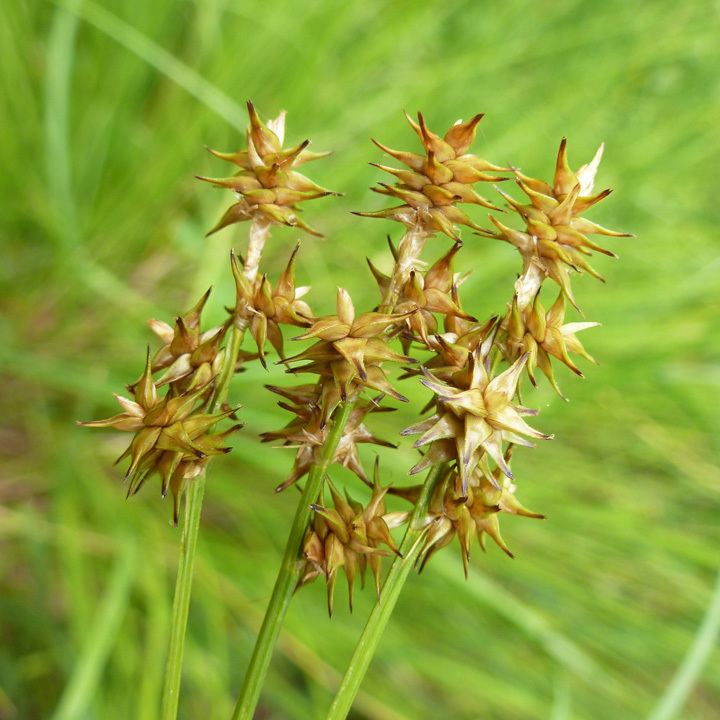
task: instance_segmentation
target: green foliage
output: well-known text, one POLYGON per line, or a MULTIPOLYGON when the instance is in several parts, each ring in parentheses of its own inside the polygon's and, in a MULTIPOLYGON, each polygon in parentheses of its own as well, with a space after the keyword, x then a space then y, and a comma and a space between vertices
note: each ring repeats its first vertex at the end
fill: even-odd
MULTIPOLYGON (((312 137, 316 149, 332 148, 336 155, 313 168, 315 180, 347 194, 312 207, 312 223, 328 237, 302 241, 297 280, 312 285, 317 312, 330 312, 340 277, 359 305, 377 302, 362 252, 382 264, 386 259, 383 225, 349 216, 348 210, 379 207, 367 188, 380 174, 366 162, 382 160, 369 137, 405 148, 408 136, 401 109, 422 109, 437 127, 483 110, 477 153, 501 162, 511 159, 532 175, 550 175, 558 140, 567 134, 572 164, 586 162, 601 139, 608 144, 597 185, 617 190, 592 219, 639 235, 612 242, 622 261, 597 260, 608 286, 583 277, 574 283, 587 319, 603 322, 584 342, 602 366, 586 368, 586 381, 558 372, 569 406, 543 386, 527 404, 542 408, 542 428, 557 439, 514 458, 524 503, 549 515, 545 523, 505 521, 503 534, 518 558, 512 562, 494 547, 475 558, 466 583, 457 553, 445 552, 419 578, 410 577, 355 707, 357 718, 632 718, 714 718, 720 703, 717 602, 712 598, 718 564, 717 406, 720 302, 715 178, 720 157, 717 129, 720 105, 717 7, 713 3, 539 2, 263 2, 217 0, 0 3, 1 299, 0 539, 0 718, 157 718, 179 532, 168 524, 168 509, 149 491, 126 503, 118 471, 109 467, 125 439, 81 430, 71 422, 112 412, 112 395, 141 371, 151 315, 167 321, 213 283, 210 315, 219 320, 233 291, 226 257, 231 242, 243 248, 244 227, 202 238, 228 199, 192 179, 216 170, 203 145, 233 150, 246 120, 242 102, 251 97, 266 117, 287 108, 289 141, 312 137), (674 683, 670 682, 703 625, 693 653, 674 683)), ((262 382, 285 382, 273 365, 268 374, 257 365, 237 378, 232 391, 245 422, 232 454, 215 462, 207 485, 180 716, 228 718, 279 561, 297 493, 272 494, 292 463, 289 451, 258 449, 257 434, 284 422, 262 382)), ((263 697, 264 718, 322 717, 372 603, 372 592, 359 593, 352 617, 341 606, 329 621, 320 583, 295 597, 263 697)), ((513 248, 466 233, 462 262, 475 270, 464 288, 475 309, 500 311, 520 262, 513 248)), ((406 445, 380 454, 385 478, 401 484, 416 455, 406 445)), ((275 231, 266 258, 271 270, 280 270, 298 233, 285 228, 275 231)), ((426 397, 406 382, 413 408, 373 422, 389 439, 426 397)), ((438 256, 448 241, 435 239, 438 256)))

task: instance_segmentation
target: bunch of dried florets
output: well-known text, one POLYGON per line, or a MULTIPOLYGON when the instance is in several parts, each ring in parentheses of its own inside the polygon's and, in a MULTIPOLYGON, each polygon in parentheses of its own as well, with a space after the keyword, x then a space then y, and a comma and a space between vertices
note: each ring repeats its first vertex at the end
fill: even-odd
MULTIPOLYGON (((336 389, 309 400, 324 423, 335 404, 353 399, 341 380, 381 390, 393 398, 403 398, 387 381, 382 362, 409 362, 412 352, 425 352, 421 368, 406 367, 405 378, 419 375, 422 383, 433 392, 430 417, 402 431, 401 435, 421 435, 414 445, 425 454, 409 471, 413 474, 439 467, 441 479, 429 503, 422 562, 458 534, 465 564, 469 557, 468 533, 488 534, 509 554, 499 530, 498 513, 504 512, 535 517, 516 500, 509 458, 515 445, 532 447, 533 441, 552 437, 528 425, 525 418, 538 412, 520 403, 518 386, 524 369, 535 385, 537 366, 557 389, 551 358, 555 358, 582 376, 570 353, 591 359, 575 334, 598 323, 565 321, 565 296, 575 303, 570 287, 569 271, 596 273, 584 262, 584 254, 601 249, 587 238, 587 234, 619 235, 579 216, 610 192, 590 195, 602 148, 590 163, 574 174, 567 165, 565 140, 561 144, 552 185, 528 177, 513 169, 518 185, 530 197, 530 205, 522 205, 505 192, 500 193, 527 224, 524 231, 513 230, 492 218, 500 233, 483 230, 456 206, 464 202, 499 209, 474 191, 472 184, 510 179, 492 174, 512 171, 468 153, 481 115, 455 125, 442 137, 430 131, 421 114, 416 122, 408 118, 421 140, 425 154, 392 150, 377 142, 378 147, 411 168, 407 170, 377 165, 397 178, 395 185, 381 184, 378 192, 402 199, 403 205, 360 215, 396 220, 407 227, 397 249, 390 243, 394 264, 389 276, 367 261, 381 293, 380 312, 359 316, 372 318, 372 335, 359 330, 344 293, 339 295, 337 315, 317 320, 305 337, 319 337, 324 341, 295 357, 314 361, 299 370, 332 379, 336 389), (466 276, 453 273, 453 263, 461 247, 458 225, 468 226, 481 235, 510 241, 520 249, 524 265, 505 316, 479 321, 462 307, 459 288, 466 276), (427 239, 439 232, 451 237, 456 243, 427 270, 420 256, 427 239), (540 303, 540 287, 547 276, 561 286, 561 294, 548 312, 540 303), (403 356, 390 347, 397 337, 403 356), (511 364, 502 372, 498 365, 504 361, 511 364), (340 367, 334 373, 323 363, 340 367)), ((414 502, 420 488, 390 490, 414 502)), ((314 435, 307 435, 307 445, 317 442, 314 435)), ((302 443, 297 456, 308 453, 302 443)))
POLYGON ((173 497, 173 521, 177 525, 180 500, 189 482, 202 476, 211 455, 229 452, 228 436, 242 425, 237 424, 219 433, 214 427, 224 418, 235 418, 235 410, 225 405, 230 379, 246 362, 257 359, 265 366, 265 349, 268 341, 282 357, 282 324, 309 328, 313 320, 309 306, 301 299, 308 288, 296 288, 294 278, 296 248, 274 288, 259 269, 262 253, 272 224, 291 225, 318 235, 298 217, 299 202, 335 194, 320 187, 294 169, 301 164, 328 154, 309 152, 307 140, 290 149, 283 149, 285 114, 264 125, 248 101, 249 119, 246 149, 233 153, 209 152, 242 168, 234 177, 225 179, 200 178, 235 192, 237 199, 210 233, 232 224, 247 220, 251 224, 246 259, 231 254, 231 267, 236 287, 236 301, 225 324, 205 330, 202 326, 202 313, 209 296, 209 289, 191 310, 177 317, 173 326, 155 319, 148 323, 163 344, 151 358, 149 353, 142 379, 129 386, 135 400, 117 396, 124 413, 105 420, 81 423, 89 427, 109 427, 134 432, 133 442, 117 461, 130 457, 128 495, 135 494, 153 473, 160 475, 162 497, 170 490, 173 497), (248 327, 257 348, 243 351, 242 340, 248 327))
POLYGON ((135 494, 154 473, 160 475, 162 498, 170 489, 173 499, 173 521, 177 525, 180 499, 189 482, 203 473, 210 456, 229 452, 231 448, 226 445, 229 435, 241 427, 239 423, 219 433, 213 429, 220 420, 235 417, 233 408, 216 413, 212 401, 227 351, 221 344, 227 330, 227 325, 201 332, 201 313, 209 295, 209 290, 193 309, 177 318, 174 328, 164 322, 150 320, 151 327, 164 343, 152 358, 149 349, 143 376, 129 387, 134 399, 115 395, 124 412, 109 419, 80 423, 88 427, 109 427, 134 433, 132 441, 116 462, 131 458, 125 478, 128 482, 128 496, 135 494), (162 373, 156 382, 153 373, 162 373), (162 397, 161 386, 168 386, 162 397))
MULTIPOLYGON (((250 102, 246 149, 231 153, 210 152, 239 168, 231 178, 199 178, 235 193, 235 201, 209 234, 243 221, 251 222, 246 256, 230 254, 236 297, 224 324, 203 331, 201 316, 208 294, 172 325, 150 321, 163 346, 147 362, 142 378, 129 387, 135 399, 119 398, 123 414, 85 425, 132 431, 135 437, 121 459, 129 457, 129 494, 136 492, 154 471, 160 475, 163 495, 172 490, 176 523, 179 500, 190 481, 202 482, 209 457, 229 450, 226 439, 239 425, 217 432, 217 423, 236 414, 225 402, 231 377, 253 359, 267 367, 266 355, 274 350, 287 373, 313 376, 310 380, 290 387, 268 386, 292 417, 281 430, 262 433, 261 439, 295 449, 295 459, 288 477, 276 490, 304 481, 284 558, 235 716, 250 718, 277 634, 293 590, 323 576, 331 613, 337 576, 345 573, 351 609, 355 579, 370 567, 380 597, 382 557, 396 555, 395 563, 415 562, 421 567, 457 535, 466 574, 474 535, 483 547, 486 534, 512 558, 499 529, 500 514, 542 518, 517 501, 510 461, 514 448, 552 437, 525 422, 538 412, 520 401, 520 384, 525 373, 535 386, 539 369, 559 394, 553 364, 559 362, 583 377, 573 355, 592 361, 576 334, 599 323, 566 321, 566 299, 577 309, 570 281, 572 273, 599 275, 586 259, 593 251, 615 256, 590 239, 589 235, 626 236, 585 219, 584 213, 610 194, 610 189, 592 195, 603 146, 591 161, 574 172, 568 164, 565 138, 561 142, 551 183, 487 161, 469 152, 482 114, 455 124, 441 137, 429 129, 422 114, 408 120, 422 143, 422 152, 397 151, 375 141, 375 145, 406 167, 375 166, 395 177, 394 184, 381 183, 373 190, 401 202, 392 208, 355 214, 399 222, 406 228, 396 247, 390 240, 393 268, 388 275, 367 260, 381 295, 376 306, 359 313, 346 289, 338 288, 335 314, 317 317, 305 299, 308 288, 295 285, 296 246, 276 283, 258 269, 271 226, 280 224, 319 234, 299 217, 301 202, 334 194, 298 172, 298 166, 327 154, 308 151, 308 140, 284 150, 284 114, 264 125, 250 102), (432 392, 420 421, 400 432, 401 436, 420 435, 413 444, 422 455, 408 473, 430 472, 422 485, 392 488, 381 486, 377 460, 372 482, 366 475, 358 445, 396 446, 377 437, 367 424, 371 414, 393 410, 384 401, 406 401, 388 370, 402 368, 397 381, 419 381, 432 392), (519 249, 523 264, 505 311, 480 320, 461 303, 460 288, 467 275, 453 271, 461 246, 461 226, 481 237, 503 240, 519 249), (523 203, 494 186, 524 226, 516 230, 490 215, 495 230, 484 229, 459 204, 502 210, 473 187, 513 179, 528 200, 523 203), (370 491, 365 504, 339 492, 326 473, 333 463, 348 468, 370 491), (428 240, 441 233, 454 242, 430 267, 421 256, 428 240), (549 311, 541 303, 540 292, 547 277, 561 289, 549 311), (309 345, 289 357, 285 355, 284 328, 309 345), (384 501, 389 494, 410 502, 412 509, 388 512, 384 501), (407 524, 404 539, 397 544, 390 531, 407 524), (254 346, 242 349, 248 329, 254 346)), ((395 591, 404 576, 395 564, 389 576, 395 591)), ((196 535, 199 513, 187 513, 195 524, 188 531, 196 535)), ((386 621, 388 612, 374 615, 369 624, 386 621)), ((174 619, 185 625, 187 605, 174 619)), ((188 502, 201 503, 202 492, 188 502)))

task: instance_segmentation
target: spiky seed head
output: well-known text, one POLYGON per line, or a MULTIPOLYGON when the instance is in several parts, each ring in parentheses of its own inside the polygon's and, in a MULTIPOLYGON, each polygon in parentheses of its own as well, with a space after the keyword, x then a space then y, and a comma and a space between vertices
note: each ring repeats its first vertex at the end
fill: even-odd
POLYGON ((569 301, 576 306, 570 283, 570 271, 585 272, 601 280, 602 276, 587 262, 586 257, 595 251, 616 258, 615 253, 599 245, 587 236, 595 234, 617 237, 631 237, 630 233, 611 230, 581 217, 583 213, 609 195, 611 191, 607 189, 595 195, 591 195, 604 146, 600 147, 592 160, 575 171, 570 168, 567 157, 567 141, 563 137, 558 151, 555 172, 552 184, 525 175, 515 169, 517 185, 528 198, 528 203, 524 204, 501 192, 511 210, 518 214, 525 223, 525 230, 519 231, 507 226, 491 215, 490 219, 496 227, 496 232, 481 231, 480 235, 497 238, 514 245, 523 257, 523 268, 517 289, 519 307, 522 311, 531 303, 545 277, 549 277, 558 284, 569 301))
POLYGON ((368 564, 371 570, 378 597, 380 592, 381 558, 392 552, 398 553, 386 519, 387 514, 384 499, 387 489, 379 485, 377 462, 371 497, 366 505, 356 502, 349 493, 341 494, 328 477, 326 482, 333 504, 316 503, 312 506, 314 516, 303 547, 305 567, 297 587, 302 587, 321 575, 326 579, 328 614, 332 615, 334 607, 334 594, 337 577, 341 570, 345 574, 348 590, 349 608, 352 613, 355 582, 359 574, 363 587, 368 564))
MULTIPOLYGON (((490 472, 487 462, 482 462, 473 471, 465 488, 457 470, 448 470, 436 487, 428 507, 427 515, 423 521, 426 529, 421 550, 418 557, 418 566, 421 571, 433 555, 458 537, 464 570, 467 577, 473 542, 476 537, 481 548, 485 551, 485 537, 489 536, 508 557, 514 557, 501 534, 499 519, 503 513, 541 519, 545 516, 526 509, 515 497, 513 484, 497 470, 490 472)), ((505 452, 505 462, 509 465, 511 450, 505 452)))
POLYGON ((134 399, 116 395, 123 412, 107 419, 79 423, 85 427, 110 428, 134 433, 130 444, 116 462, 129 458, 130 463, 125 475, 128 485, 128 496, 135 494, 152 474, 157 473, 161 478, 161 492, 164 497, 170 487, 174 498, 173 519, 177 525, 179 500, 188 482, 202 472, 209 457, 229 452, 226 442, 229 435, 241 426, 237 425, 222 433, 214 433, 213 428, 219 421, 234 415, 234 408, 214 414, 204 412, 206 385, 182 391, 170 388, 164 397, 159 397, 158 384, 152 380, 152 362, 149 349, 142 378, 134 386, 134 399))
POLYGON ((232 190, 236 195, 237 200, 223 215, 218 222, 207 234, 211 235, 230 225, 252 219, 299 228, 313 235, 321 236, 299 216, 299 204, 306 201, 339 194, 320 186, 295 169, 302 164, 325 156, 328 153, 313 153, 308 150, 309 141, 305 140, 298 145, 287 149, 283 147, 285 128, 285 112, 281 113, 275 120, 263 123, 252 103, 248 101, 249 126, 247 130, 247 148, 233 153, 225 153, 209 150, 213 155, 240 168, 235 175, 225 178, 197 177, 201 180, 219 187, 232 190))
POLYGON ((511 170, 493 164, 467 152, 475 137, 477 126, 482 117, 480 113, 467 122, 457 121, 442 138, 429 129, 421 112, 416 121, 406 114, 406 118, 422 143, 424 154, 394 150, 377 141, 373 141, 382 151, 407 166, 409 170, 380 165, 375 166, 393 176, 397 182, 392 185, 381 183, 372 190, 399 200, 402 204, 379 211, 355 213, 362 216, 389 219, 429 234, 442 233, 459 241, 458 225, 478 230, 482 229, 465 213, 457 207, 458 202, 472 204, 495 210, 500 208, 473 190, 472 185, 479 182, 498 182, 508 178, 487 173, 507 172, 511 170))
POLYGON ((560 396, 564 398, 555 378, 551 357, 562 363, 580 377, 585 377, 571 357, 571 353, 576 354, 590 361, 595 362, 577 337, 577 332, 599 326, 597 322, 581 322, 565 323, 566 304, 564 295, 560 293, 552 306, 547 312, 542 305, 538 293, 533 303, 521 311, 516 296, 503 322, 505 337, 502 347, 506 358, 512 362, 523 354, 527 355, 526 369, 531 383, 536 384, 536 367, 540 369, 560 396))

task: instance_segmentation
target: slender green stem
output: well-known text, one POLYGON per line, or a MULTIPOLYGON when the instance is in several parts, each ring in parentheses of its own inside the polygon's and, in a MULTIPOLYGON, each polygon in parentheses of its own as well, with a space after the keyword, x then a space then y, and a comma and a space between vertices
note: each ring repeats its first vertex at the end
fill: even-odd
POLYGON ((344 720, 348 714, 396 604, 403 586, 420 550, 423 534, 426 527, 423 523, 433 492, 445 469, 443 464, 431 470, 422 488, 421 493, 411 515, 407 530, 399 548, 401 556, 395 558, 383 586, 381 595, 373 609, 358 642, 345 675, 327 716, 327 720, 344 720))
POLYGON ((162 715, 162 720, 175 720, 177 715, 187 620, 189 609, 194 564, 205 484, 205 474, 203 473, 191 483, 187 496, 180 548, 180 553, 173 606, 170 641, 164 683, 162 715))
POLYGON ((228 345, 227 354, 219 375, 215 390, 208 404, 208 413, 216 413, 227 397, 230 383, 234 375, 237 362, 245 332, 245 328, 232 327, 229 331, 231 335, 228 345))
POLYGON ((334 457, 345 426, 354 406, 354 402, 345 402, 335 412, 331 427, 319 461, 312 466, 300 499, 290 531, 281 565, 254 649, 233 716, 233 720, 252 720, 276 641, 303 567, 301 552, 305 536, 311 517, 311 504, 317 501, 327 469, 334 457))
MULTIPOLYGON (((204 471, 191 482, 187 494, 183 524, 172 614, 171 631, 165 675, 161 720, 175 720, 178 708, 186 630, 192 586, 195 556, 200 524, 206 480, 204 471)), ((232 327, 228 353, 213 396, 210 401, 208 411, 215 413, 226 397, 243 338, 244 332, 232 327)))
MULTIPOLYGON (((206 480, 205 471, 191 482, 187 493, 173 606, 170 641, 166 665, 161 720, 175 720, 177 716, 186 632, 193 578, 194 565, 206 480)), ((242 325, 232 325, 225 359, 213 393, 208 403, 207 413, 215 413, 227 398, 246 328, 242 325)), ((249 255, 253 260, 244 270, 251 281, 255 279, 260 258, 269 230, 269 224, 263 219, 252 221, 249 236, 249 255)))

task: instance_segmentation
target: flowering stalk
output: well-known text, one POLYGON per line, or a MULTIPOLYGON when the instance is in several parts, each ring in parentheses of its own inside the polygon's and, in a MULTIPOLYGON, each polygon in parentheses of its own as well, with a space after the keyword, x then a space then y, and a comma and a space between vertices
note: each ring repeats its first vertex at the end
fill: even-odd
POLYGON ((528 425, 522 417, 538 413, 515 402, 522 373, 526 370, 531 383, 536 384, 535 369, 539 368, 558 392, 551 359, 555 358, 582 377, 569 353, 590 358, 575 334, 598 323, 564 323, 566 298, 576 306, 570 285, 570 270, 600 277, 584 258, 593 251, 614 255, 589 239, 587 234, 628 235, 606 229, 581 217, 582 213, 611 192, 591 193, 603 146, 592 161, 575 172, 568 166, 565 139, 561 143, 552 185, 514 171, 519 188, 530 198, 527 206, 499 191, 526 224, 525 231, 514 230, 490 216, 497 233, 478 227, 454 206, 456 201, 473 202, 499 211, 465 184, 490 179, 482 175, 492 166, 466 153, 481 115, 452 127, 443 138, 431 133, 420 114, 417 123, 410 121, 426 149, 426 157, 379 147, 408 166, 410 171, 378 166, 401 180, 396 186, 381 185, 381 193, 402 198, 404 205, 364 215, 398 220, 410 228, 436 229, 456 239, 454 223, 472 227, 480 236, 500 239, 517 247, 524 261, 506 316, 480 324, 460 309, 458 291, 462 277, 454 277, 448 268, 459 244, 424 274, 412 270, 399 290, 371 265, 385 299, 400 296, 395 308, 413 307, 416 313, 407 320, 412 335, 404 340, 405 350, 414 341, 434 353, 420 370, 421 382, 435 394, 428 406, 435 411, 430 417, 403 431, 403 435, 420 434, 414 446, 428 450, 410 473, 432 468, 424 485, 390 491, 413 502, 409 526, 329 712, 327 720, 343 720, 349 712, 411 567, 418 563, 421 570, 432 555, 457 537, 467 575, 472 539, 475 534, 484 550, 484 536, 490 536, 507 555, 512 556, 499 531, 498 514, 505 513, 542 519, 515 499, 510 459, 515 445, 533 446, 528 438, 551 439, 528 425), (556 282, 561 293, 547 313, 540 302, 540 290, 546 277, 556 282), (444 333, 437 332, 436 312, 444 316, 444 333), (501 362, 510 366, 496 375, 501 362))
POLYGON ((246 148, 233 153, 210 153, 240 168, 231 178, 200 178, 216 186, 233 190, 236 200, 208 235, 241 221, 250 221, 249 241, 245 261, 231 252, 231 267, 236 287, 236 300, 229 319, 222 326, 203 331, 200 318, 210 291, 188 312, 176 318, 175 327, 154 319, 149 324, 164 344, 152 357, 149 350, 142 378, 129 386, 133 398, 116 396, 124 412, 111 418, 81 424, 92 427, 110 427, 135 433, 132 442, 117 461, 130 457, 128 496, 135 494, 153 473, 160 475, 162 496, 172 492, 174 525, 178 525, 179 505, 188 489, 185 510, 162 706, 162 720, 174 720, 177 715, 185 636, 208 461, 211 456, 231 451, 224 440, 241 425, 237 424, 222 432, 214 432, 218 421, 235 417, 235 410, 226 405, 231 380, 246 362, 257 359, 264 365, 267 341, 282 355, 281 323, 304 327, 311 325, 311 314, 294 282, 294 261, 296 248, 274 291, 265 275, 260 276, 259 267, 271 224, 301 228, 311 234, 320 235, 298 216, 298 203, 332 194, 296 171, 296 167, 326 154, 309 152, 307 140, 292 148, 283 148, 285 113, 265 125, 248 102, 249 123, 246 148), (258 349, 256 353, 241 350, 248 328, 258 349))
MULTIPOLYGON (((165 674, 161 720, 174 720, 177 716, 185 641, 194 569, 194 562, 199 531, 207 473, 203 471, 191 484, 186 501, 185 518, 182 531, 171 623, 171 632, 165 674)), ((245 330, 234 326, 230 331, 231 337, 229 349, 212 396, 208 404, 208 413, 215 413, 226 400, 238 360, 245 330)), ((264 221, 253 219, 249 233, 249 247, 254 248, 253 259, 254 264, 245 268, 251 276, 255 276, 265 240, 268 235, 269 226, 264 221)), ((248 251, 248 259, 252 256, 248 251)))
MULTIPOLYGON (((332 416, 330 429, 319 442, 314 451, 320 458, 311 464, 291 528, 281 565, 234 711, 233 720, 252 720, 276 642, 294 592, 301 583, 308 555, 306 537, 313 513, 318 511, 317 500, 323 496, 323 487, 327 469, 333 461, 344 462, 342 453, 338 456, 339 446, 345 437, 352 442, 352 431, 346 434, 346 427, 356 409, 358 389, 354 388, 349 393, 347 386, 342 393, 332 416)), ((426 233, 417 229, 408 232, 400 246, 402 251, 395 263, 381 309, 384 318, 375 318, 365 324, 362 334, 374 334, 367 327, 375 323, 381 332, 395 321, 392 312, 404 278, 408 275, 423 245, 426 233)), ((363 328, 362 316, 356 321, 349 296, 340 291, 338 297, 338 314, 329 322, 320 320, 315 323, 321 328, 314 334, 312 329, 302 337, 324 336, 335 338, 334 343, 352 342, 352 327, 363 328), (349 328, 345 331, 340 329, 344 317, 349 328)), ((329 586, 328 607, 331 615, 334 578, 329 586)), ((313 427, 315 418, 311 414, 303 431, 313 427)), ((326 390, 320 381, 318 399, 322 398, 326 390)), ((358 380, 367 382, 367 368, 358 380)), ((295 472, 290 479, 291 483, 297 479, 295 472)), ((287 483, 278 487, 283 490, 287 483)), ((360 413, 367 412, 360 407, 360 413)))
POLYGON ((340 405, 334 413, 330 431, 322 449, 319 461, 313 465, 309 473, 293 519, 281 564, 243 683, 233 715, 233 720, 252 719, 277 639, 304 565, 301 551, 312 513, 312 506, 320 494, 327 469, 335 455, 345 427, 354 406, 354 402, 347 402, 340 405))

